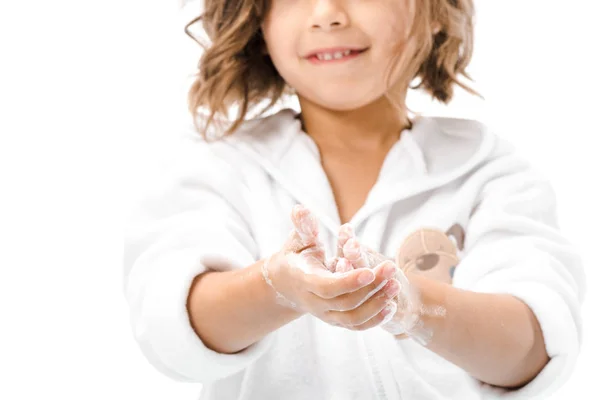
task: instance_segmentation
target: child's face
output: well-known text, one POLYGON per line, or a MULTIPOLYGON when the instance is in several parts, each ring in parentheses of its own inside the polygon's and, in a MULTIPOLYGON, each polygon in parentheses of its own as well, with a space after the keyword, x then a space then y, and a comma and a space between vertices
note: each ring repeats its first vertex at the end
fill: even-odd
MULTIPOLYGON (((273 63, 286 82, 296 90, 299 96, 327 108, 339 110, 355 109, 379 99, 387 90, 385 79, 390 65, 397 53, 408 22, 408 0, 272 0, 271 8, 262 26, 264 38, 273 63), (309 57, 316 49, 339 48, 367 49, 361 53, 335 61, 319 61, 309 57)), ((391 83, 395 83, 399 70, 391 74, 391 83)))

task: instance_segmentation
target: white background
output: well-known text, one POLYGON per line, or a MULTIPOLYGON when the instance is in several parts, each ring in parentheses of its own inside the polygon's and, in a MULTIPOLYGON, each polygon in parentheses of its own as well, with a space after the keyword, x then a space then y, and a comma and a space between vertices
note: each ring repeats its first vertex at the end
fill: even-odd
MULTIPOLYGON (((0 399, 196 399, 200 386, 173 382, 156 372, 143 357, 131 335, 121 283, 122 230, 124 218, 140 185, 152 183, 152 168, 161 168, 157 160, 178 133, 178 126, 187 119, 185 104, 186 74, 192 73, 200 50, 183 32, 183 25, 195 12, 179 10, 177 0, 61 1, 2 1, 0 7, 0 399)), ((598 4, 594 1, 509 0, 477 2, 476 50, 470 70, 475 88, 485 96, 485 103, 460 91, 454 103, 448 107, 432 104, 425 98, 411 92, 408 105, 427 114, 445 114, 482 119, 511 141, 553 182, 558 198, 560 223, 564 233, 580 248, 586 262, 589 290, 584 308, 585 336, 580 359, 571 380, 551 399, 594 398, 596 394, 600 331, 597 320, 600 295, 595 287, 600 278, 597 252, 600 217, 598 134, 599 85, 597 55, 598 4)))

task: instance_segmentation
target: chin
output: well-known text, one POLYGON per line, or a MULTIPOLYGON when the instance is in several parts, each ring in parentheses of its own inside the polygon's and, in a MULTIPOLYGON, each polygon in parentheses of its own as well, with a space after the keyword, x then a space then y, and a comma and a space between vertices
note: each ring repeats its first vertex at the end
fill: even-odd
POLYGON ((334 95, 330 93, 317 94, 313 94, 309 96, 304 96, 305 99, 324 108, 337 111, 349 111, 361 108, 371 103, 376 100, 379 96, 371 96, 365 93, 357 94, 356 92, 352 93, 339 93, 339 92, 334 95))

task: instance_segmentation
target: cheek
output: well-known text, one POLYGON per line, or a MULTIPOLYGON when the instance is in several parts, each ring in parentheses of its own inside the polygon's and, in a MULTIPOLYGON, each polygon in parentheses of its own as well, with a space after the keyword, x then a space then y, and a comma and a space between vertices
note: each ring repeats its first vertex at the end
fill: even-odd
POLYGON ((405 27, 401 25, 397 18, 388 18, 388 23, 382 23, 374 34, 376 38, 381 38, 378 42, 376 58, 381 67, 382 74, 382 78, 385 79, 388 85, 394 86, 403 73, 403 68, 401 64, 402 55, 406 48, 405 41, 405 27))
POLYGON ((404 24, 400 19, 390 16, 382 16, 381 23, 376 25, 371 35, 373 37, 377 39, 381 46, 381 48, 388 52, 397 47, 403 42, 406 28, 404 24))
POLYGON ((408 34, 409 22, 411 18, 406 1, 392 0, 387 0, 379 7, 370 9, 370 15, 365 15, 367 21, 377 21, 377 23, 371 23, 367 24, 373 29, 369 33, 372 38, 376 38, 383 48, 390 49, 398 46, 404 41, 408 34))
POLYGON ((282 49, 277 43, 273 43, 273 47, 270 51, 270 57, 275 67, 280 75, 289 83, 290 78, 293 79, 294 75, 293 58, 294 56, 292 52, 284 47, 282 49))
POLYGON ((270 57, 277 68, 285 68, 286 63, 297 57, 295 50, 293 36, 289 34, 290 31, 280 24, 275 24, 265 25, 263 32, 264 38, 270 57))

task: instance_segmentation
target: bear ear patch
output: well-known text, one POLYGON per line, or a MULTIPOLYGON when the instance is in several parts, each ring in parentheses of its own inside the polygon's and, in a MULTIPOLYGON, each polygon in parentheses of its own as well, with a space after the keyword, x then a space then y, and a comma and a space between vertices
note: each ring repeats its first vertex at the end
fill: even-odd
POLYGON ((446 232, 446 234, 450 240, 452 240, 456 246, 458 250, 463 250, 464 246, 465 238, 465 231, 463 227, 458 223, 454 223, 446 232))

